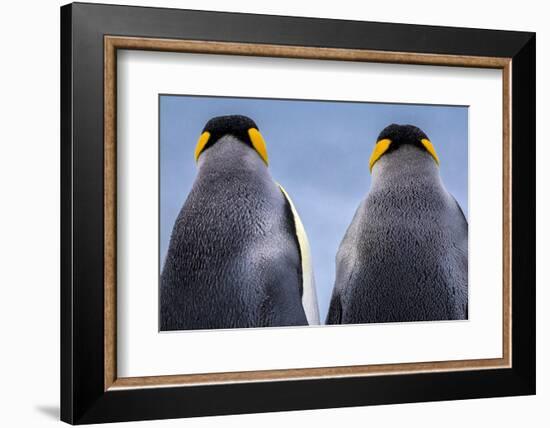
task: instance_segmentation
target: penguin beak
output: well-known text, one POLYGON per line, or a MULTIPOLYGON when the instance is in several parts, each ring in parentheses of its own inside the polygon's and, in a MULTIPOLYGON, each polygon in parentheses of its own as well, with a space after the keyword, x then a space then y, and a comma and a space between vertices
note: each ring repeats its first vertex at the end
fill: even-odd
POLYGON ((194 154, 195 160, 197 162, 200 155, 204 149, 209 140, 210 136, 210 132, 206 131, 201 134, 201 135, 197 143, 194 154))
POLYGON ((428 153, 432 156, 438 166, 440 162, 434 147, 432 143, 427 139, 422 139, 421 142, 424 147, 428 153))
POLYGON ((382 156, 389 148, 391 144, 391 140, 389 139, 382 139, 377 142, 369 160, 369 168, 371 172, 374 165, 382 156))
POLYGON ((255 128, 251 128, 248 130, 248 134, 253 147, 264 161, 267 166, 269 164, 266 144, 264 139, 260 132, 255 128))

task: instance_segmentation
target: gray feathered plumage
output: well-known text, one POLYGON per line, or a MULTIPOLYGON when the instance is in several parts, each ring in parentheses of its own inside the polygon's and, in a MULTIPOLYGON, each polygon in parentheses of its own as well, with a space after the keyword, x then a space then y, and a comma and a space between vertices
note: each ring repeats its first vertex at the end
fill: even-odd
POLYGON ((308 324, 301 300, 302 286, 301 260, 290 206, 277 184, 273 180, 264 162, 252 147, 232 135, 224 135, 203 153, 198 160, 198 174, 191 190, 175 222, 161 278, 160 301, 160 330, 209 329, 301 325, 308 324))
POLYGON ((440 177, 438 166, 430 154, 415 142, 400 141, 377 161, 373 167, 371 188, 357 210, 338 250, 336 279, 327 319, 327 324, 352 323, 371 323, 466 319, 468 302, 468 225, 463 213, 456 201, 445 188, 440 177))

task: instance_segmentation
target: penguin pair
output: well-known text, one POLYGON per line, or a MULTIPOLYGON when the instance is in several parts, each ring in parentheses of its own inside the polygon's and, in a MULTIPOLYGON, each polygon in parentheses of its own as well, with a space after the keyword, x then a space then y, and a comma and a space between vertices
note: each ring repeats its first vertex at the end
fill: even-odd
MULTIPOLYGON (((175 222, 161 278, 160 303, 161 330, 209 329, 303 325, 319 324, 319 317, 308 240, 298 213, 286 191, 273 180, 269 172, 266 144, 255 123, 245 116, 221 116, 210 120, 205 126, 195 149, 198 173, 190 193, 175 222)), ((416 127, 392 125, 381 132, 370 160, 373 182, 369 193, 359 207, 338 251, 336 279, 326 324, 454 319, 464 319, 467 315, 467 223, 458 205, 442 184, 437 167, 439 161, 433 146, 424 133, 416 127)))
POLYGON ((255 122, 244 116, 222 116, 211 119, 205 126, 196 146, 195 155, 198 172, 190 192, 175 222, 161 278, 160 297, 160 330, 210 329, 308 325, 320 323, 309 246, 303 225, 291 199, 282 186, 274 181, 268 169, 268 156, 265 142, 255 122))

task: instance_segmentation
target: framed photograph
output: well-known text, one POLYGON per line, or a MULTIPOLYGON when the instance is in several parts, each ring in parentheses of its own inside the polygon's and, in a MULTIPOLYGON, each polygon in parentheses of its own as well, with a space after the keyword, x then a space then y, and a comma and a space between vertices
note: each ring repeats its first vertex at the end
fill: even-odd
POLYGON ((75 424, 535 394, 535 37, 533 33, 75 3, 61 7, 61 249, 61 420, 75 424))

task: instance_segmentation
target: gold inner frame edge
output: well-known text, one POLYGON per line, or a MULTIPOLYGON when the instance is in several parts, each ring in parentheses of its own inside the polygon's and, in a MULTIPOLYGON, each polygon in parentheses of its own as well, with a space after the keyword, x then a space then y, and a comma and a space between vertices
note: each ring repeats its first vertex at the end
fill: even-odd
POLYGON ((511 367, 511 330, 512 326, 511 303, 511 190, 512 176, 511 153, 511 58, 431 54, 297 46, 132 37, 104 36, 104 390, 239 383, 367 376, 506 368, 511 367), (465 67, 501 69, 503 85, 503 291, 503 347, 502 358, 391 364, 366 365, 234 372, 117 378, 116 353, 117 332, 116 327, 116 176, 116 123, 117 49, 271 57, 385 63, 465 67))

